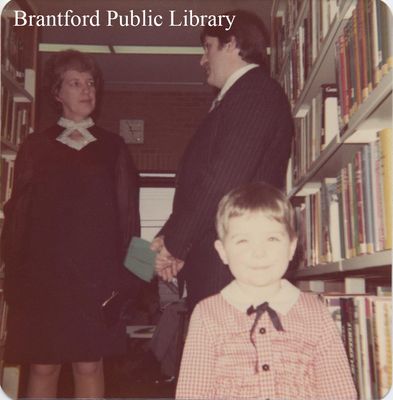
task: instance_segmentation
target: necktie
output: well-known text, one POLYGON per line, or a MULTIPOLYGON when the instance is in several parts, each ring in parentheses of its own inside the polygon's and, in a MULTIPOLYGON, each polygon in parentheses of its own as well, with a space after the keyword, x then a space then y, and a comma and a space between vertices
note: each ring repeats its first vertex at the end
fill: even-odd
POLYGON ((217 98, 215 99, 214 99, 210 108, 209 111, 210 113, 213 110, 217 107, 218 107, 221 101, 221 99, 217 98))
POLYGON ((256 312, 256 316, 252 327, 250 333, 250 334, 251 339, 257 324, 263 313, 267 311, 275 329, 278 331, 284 331, 283 326, 282 328, 281 322, 276 312, 271 308, 269 306, 268 302, 265 302, 261 304, 254 308, 254 306, 250 306, 247 310, 247 315, 251 315, 256 312))

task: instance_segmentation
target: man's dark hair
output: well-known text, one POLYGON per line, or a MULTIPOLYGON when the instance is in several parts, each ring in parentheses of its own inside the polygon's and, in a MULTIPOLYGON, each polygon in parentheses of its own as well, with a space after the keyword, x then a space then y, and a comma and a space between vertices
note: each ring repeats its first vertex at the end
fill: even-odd
POLYGON ((235 16, 233 23, 230 30, 228 20, 223 21, 222 26, 205 26, 200 36, 202 44, 204 43, 206 36, 214 37, 218 38, 220 45, 222 46, 230 41, 232 36, 235 38, 237 46, 240 50, 240 55, 245 62, 258 64, 268 70, 269 66, 266 49, 269 42, 269 36, 263 22, 260 17, 253 13, 245 10, 235 10, 227 12, 221 15, 228 15, 235 16))

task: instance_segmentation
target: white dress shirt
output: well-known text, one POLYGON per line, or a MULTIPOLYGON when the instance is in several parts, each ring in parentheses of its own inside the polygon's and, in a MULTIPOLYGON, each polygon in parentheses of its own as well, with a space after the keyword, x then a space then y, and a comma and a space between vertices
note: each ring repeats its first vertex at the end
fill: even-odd
POLYGON ((227 80, 214 100, 213 99, 212 105, 209 111, 213 110, 219 103, 222 99, 226 93, 233 85, 233 84, 245 74, 252 69, 256 68, 260 65, 254 63, 250 63, 245 66, 240 68, 233 73, 227 80))

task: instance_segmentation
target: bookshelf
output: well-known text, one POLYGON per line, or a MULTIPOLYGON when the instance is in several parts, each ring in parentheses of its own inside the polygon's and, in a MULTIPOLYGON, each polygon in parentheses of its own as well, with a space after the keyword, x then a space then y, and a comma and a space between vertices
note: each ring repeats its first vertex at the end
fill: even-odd
MULTIPOLYGON (((26 2, 12 0, 5 5, 1 17, 1 104, 0 179, 1 183, 0 198, 0 231, 3 225, 4 216, 3 211, 4 203, 10 198, 12 186, 15 158, 20 145, 26 136, 33 131, 35 123, 35 95, 38 43, 38 33, 36 27, 13 27, 14 11, 22 8, 29 14, 34 12, 28 6, 26 2)), ((7 306, 4 300, 3 290, 4 266, 0 258, 0 384, 4 391, 14 398, 18 392, 19 366, 4 366, 3 356, 7 332, 6 326, 7 316, 7 306)))
POLYGON ((318 292, 329 308, 333 309, 334 297, 350 298, 348 307, 343 299, 338 307, 339 321, 359 399, 382 398, 391 387, 391 356, 385 357, 382 353, 391 354, 391 331, 392 197, 392 140, 393 16, 387 5, 379 0, 275 0, 272 8, 271 73, 283 87, 290 101, 296 130, 287 177, 287 192, 295 205, 301 247, 300 266, 294 277, 296 284, 303 289, 318 292), (335 102, 328 103, 322 85, 336 86, 335 102), (337 130, 327 126, 326 118, 338 122, 337 130))

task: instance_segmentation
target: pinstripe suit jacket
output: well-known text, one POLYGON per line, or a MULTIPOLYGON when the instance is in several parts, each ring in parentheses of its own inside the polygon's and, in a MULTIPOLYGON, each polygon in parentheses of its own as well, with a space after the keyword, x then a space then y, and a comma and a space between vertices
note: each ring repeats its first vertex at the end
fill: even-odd
POLYGON ((172 213, 160 233, 165 236, 165 244, 172 255, 186 261, 180 277, 186 278, 189 304, 192 306, 198 301, 221 290, 232 278, 227 268, 220 261, 213 247, 213 243, 216 237, 214 223, 218 202, 228 191, 244 183, 256 181, 264 181, 280 188, 284 187, 287 166, 293 134, 293 123, 287 98, 279 84, 260 68, 254 68, 238 79, 225 95, 219 105, 206 116, 188 145, 178 170, 175 196, 172 213))

